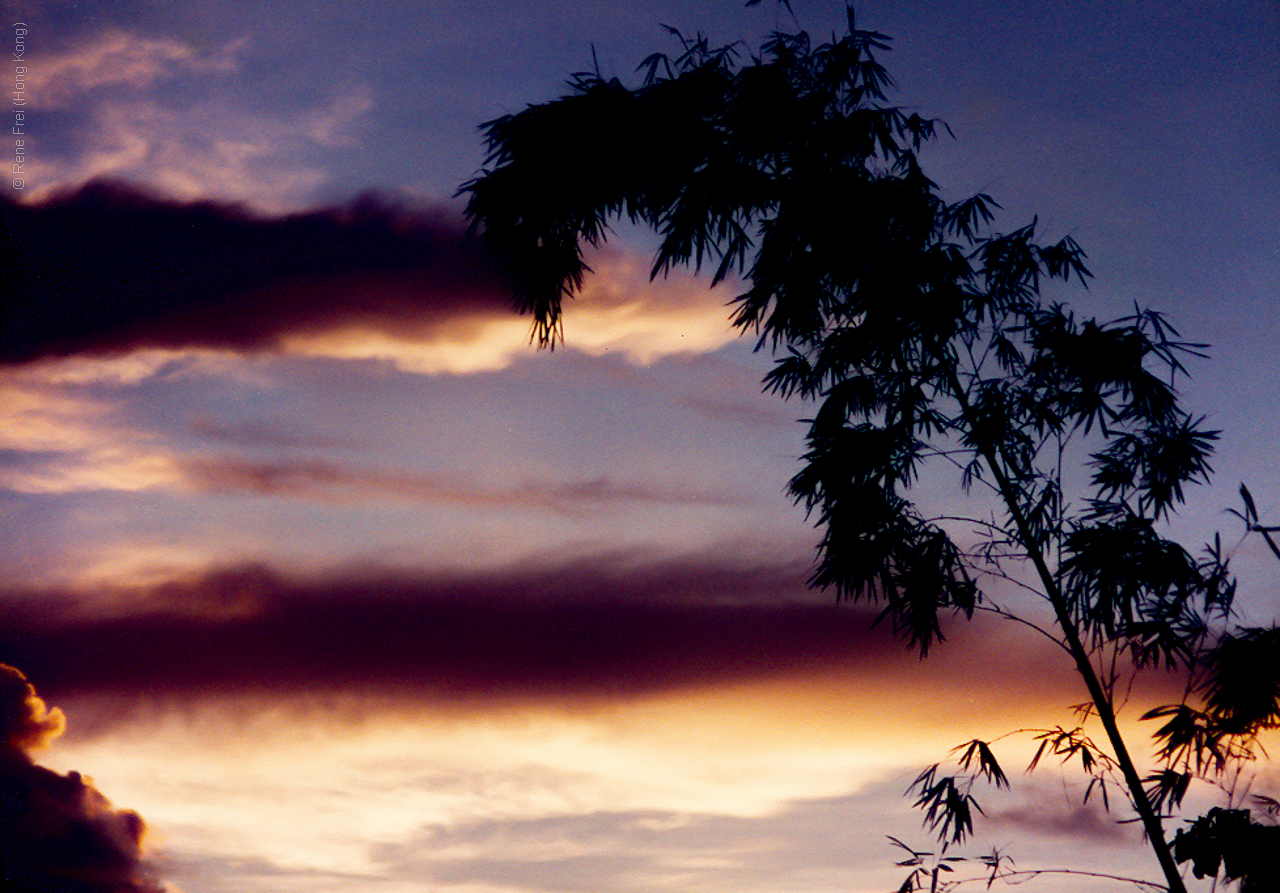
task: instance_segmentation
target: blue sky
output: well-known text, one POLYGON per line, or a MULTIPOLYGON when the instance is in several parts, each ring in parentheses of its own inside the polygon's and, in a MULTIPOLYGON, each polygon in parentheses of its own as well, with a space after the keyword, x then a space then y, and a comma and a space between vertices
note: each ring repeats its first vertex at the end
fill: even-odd
MULTIPOLYGON (((643 234, 622 232, 567 315, 564 348, 542 353, 473 269, 422 318, 403 315, 408 286, 378 270, 347 278, 302 274, 242 292, 201 331, 245 331, 284 307, 270 340, 134 340, 7 362, 0 370, 0 523, 6 540, 0 588, 10 618, 0 649, 66 717, 67 731, 38 762, 87 774, 116 807, 138 811, 149 827, 145 853, 164 881, 190 893, 342 890, 474 893, 636 889, 878 891, 897 884, 886 834, 925 843, 900 795, 917 770, 965 739, 1033 724, 1081 697, 1053 656, 1005 631, 975 627, 925 665, 847 612, 829 620, 830 597, 804 590, 816 535, 783 492, 803 448, 802 407, 759 393, 767 360, 733 335, 724 306, 734 289, 683 274, 650 284, 643 234), (520 645, 482 618, 530 609, 547 642, 520 645), (309 301, 350 307, 309 328, 286 314, 309 301), (652 650, 632 653, 610 637, 642 617, 652 650), (730 621, 694 626, 692 605, 728 605, 730 621), (317 615, 349 635, 307 638, 317 615)), ((1280 402, 1276 297, 1280 274, 1280 13, 1274 3, 861 3, 858 23, 893 36, 894 100, 946 121, 956 135, 925 152, 926 170, 953 196, 985 190, 1005 207, 997 224, 1011 230, 1036 214, 1049 237, 1071 234, 1090 254, 1092 287, 1052 293, 1087 314, 1124 315, 1137 302, 1166 312, 1188 338, 1212 344, 1185 389, 1187 403, 1223 430, 1214 485, 1197 489, 1174 529, 1194 543, 1221 529, 1241 575, 1247 616, 1268 623, 1280 607, 1280 567, 1224 513, 1247 481, 1265 517, 1280 518, 1280 468, 1273 445, 1280 402)), ((336 207, 372 189, 391 223, 439 239, 460 221, 455 191, 484 162, 479 123, 559 95, 569 74, 593 64, 625 81, 647 53, 672 46, 661 24, 751 43, 793 18, 768 3, 411 3, 6 3, 6 18, 29 23, 30 169, 18 201, 39 206, 100 177, 178 201, 229 201, 266 218, 336 207)), ((1073 779, 1048 773, 993 807, 985 844, 1006 846, 1028 867, 1063 859, 1151 877, 1142 847, 1102 840, 1098 814, 1072 806, 1073 779)), ((842 4, 796 1, 795 18, 819 36, 842 24, 842 4)), ((148 259, 186 250, 180 232, 148 259)), ((949 482, 933 498, 960 501, 949 482)))

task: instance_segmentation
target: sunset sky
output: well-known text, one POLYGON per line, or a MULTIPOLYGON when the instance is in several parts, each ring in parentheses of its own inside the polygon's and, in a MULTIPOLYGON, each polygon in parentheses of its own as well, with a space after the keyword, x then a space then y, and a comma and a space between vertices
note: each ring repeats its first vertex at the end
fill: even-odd
MULTIPOLYGON (((685 274, 650 283, 646 235, 626 230, 591 259, 596 273, 566 312, 564 347, 537 352, 494 266, 466 239, 457 190, 484 162, 479 123, 561 94, 568 74, 593 65, 628 82, 646 54, 674 46, 662 24, 750 45, 793 18, 770 2, 416 2, 4 2, 6 42, 24 26, 26 182, 5 191, 4 276, 10 282, 0 349, 0 652, 66 720, 64 734, 23 705, 24 687, 0 673, 0 730, 41 766, 93 780, 68 792, 108 834, 131 838, 125 809, 145 821, 141 870, 186 893, 646 893, 880 893, 903 878, 888 834, 924 849, 930 841, 901 794, 918 771, 967 739, 1062 722, 1085 696, 1061 655, 1012 629, 983 622, 960 628, 923 664, 859 608, 806 589, 817 534, 784 492, 802 450, 804 406, 759 392, 769 360, 731 330, 725 305, 736 287, 685 274)), ((926 170, 952 198, 984 190, 1004 206, 997 226, 1013 230, 1036 214, 1047 237, 1073 236, 1089 252, 1092 287, 1052 293, 1087 314, 1122 316, 1137 302, 1165 312, 1186 337, 1212 345, 1184 389, 1187 405, 1222 430, 1213 486, 1196 488, 1173 528, 1193 548, 1220 530, 1241 579, 1244 619, 1269 624, 1280 614, 1280 566, 1225 513, 1246 481, 1264 518, 1280 524, 1280 313, 1280 9, 1275 2, 870 2, 857 5, 858 23, 893 36, 894 101, 947 122, 956 135, 924 153, 926 170)), ((1002 847, 1025 869, 1069 865, 1156 879, 1137 831, 1078 803, 1079 779, 1050 768, 992 801, 973 850, 1002 847)), ((843 25, 843 3, 795 0, 798 22, 822 38, 843 25)), ((957 482, 944 476, 921 484, 933 504, 964 504, 957 482)), ((1042 878, 1036 891, 1134 889, 1042 878)), ((1007 740, 1009 768, 1021 769, 1031 746, 1007 740)), ((1264 770, 1258 787, 1280 797, 1280 778, 1264 770)))

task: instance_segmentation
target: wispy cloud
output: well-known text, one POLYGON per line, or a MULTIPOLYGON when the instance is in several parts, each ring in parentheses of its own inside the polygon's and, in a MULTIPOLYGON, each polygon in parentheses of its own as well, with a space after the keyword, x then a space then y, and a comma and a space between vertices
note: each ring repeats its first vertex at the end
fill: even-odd
POLYGON ((1130 846, 1141 841, 1141 835, 1135 827, 1118 825, 1115 818, 1098 800, 1086 804, 1077 800, 1042 792, 1042 796, 1015 806, 990 811, 985 820, 993 829, 1006 831, 1016 829, 1058 839, 1070 839, 1092 846, 1130 846))
POLYGON ((145 90, 161 80, 190 75, 233 75, 239 66, 239 57, 248 44, 242 38, 210 52, 201 52, 189 44, 173 39, 146 38, 116 29, 96 36, 92 41, 69 50, 32 56, 26 83, 41 108, 63 108, 105 88, 126 87, 133 91, 145 90))
POLYGON ((93 491, 118 491, 129 492, 181 486, 183 479, 180 468, 170 457, 126 447, 106 446, 89 450, 63 450, 45 453, 22 452, 0 457, 0 488, 18 493, 51 495, 93 491))
POLYGON ((219 421, 203 416, 196 416, 190 420, 187 427, 190 432, 205 440, 245 448, 357 448, 359 444, 351 440, 309 432, 304 423, 296 419, 274 418, 243 419, 232 422, 219 421))
POLYGON ((455 474, 417 474, 356 467, 321 458, 267 461, 226 458, 222 459, 182 459, 176 463, 187 484, 199 491, 223 494, 242 494, 287 498, 344 500, 382 498, 481 506, 539 508, 577 514, 590 508, 626 502, 726 505, 741 501, 730 494, 690 490, 650 483, 630 483, 603 476, 591 479, 561 483, 530 482, 510 488, 484 487, 455 474))
MULTIPOLYGON (((610 475, 560 481, 531 480, 504 486, 486 485, 460 473, 427 473, 362 466, 319 456, 297 456, 269 459, 228 456, 209 457, 170 453, 147 444, 131 444, 126 431, 103 426, 98 433, 101 442, 91 446, 93 432, 86 426, 58 423, 57 417, 29 412, 15 414, 31 422, 29 429, 0 440, 0 489, 27 494, 62 494, 91 491, 120 491, 167 490, 209 494, 343 503, 387 499, 411 502, 451 504, 461 506, 544 510, 576 515, 629 503, 699 506, 743 505, 744 497, 723 490, 649 481, 619 479, 610 475)), ((235 428, 225 436, 257 446, 277 447, 294 445, 300 438, 254 427, 247 432, 235 428)))
POLYGON ((355 90, 328 98, 310 111, 281 118, 260 114, 230 112, 216 107, 176 110, 149 98, 102 105, 87 112, 86 132, 93 135, 76 145, 70 154, 47 153, 39 166, 40 179, 31 185, 30 196, 37 199, 102 178, 129 179, 185 199, 215 198, 248 203, 259 209, 281 211, 301 207, 333 177, 325 167, 305 160, 319 151, 342 148, 337 134, 358 135, 360 123, 373 107, 368 92, 355 90))
POLYGON ((245 59, 253 49, 244 37, 207 51, 175 38, 154 38, 112 29, 70 49, 31 56, 27 78, 31 99, 31 150, 40 160, 26 194, 37 199, 104 177, 127 178, 184 198, 218 198, 252 203, 256 208, 281 210, 300 206, 333 177, 316 157, 357 144, 374 100, 366 87, 355 83, 301 110, 277 111, 252 106, 229 88, 242 73, 245 59))
POLYGON ((777 403, 762 405, 760 401, 750 403, 744 400, 737 401, 730 399, 696 395, 688 398, 689 404, 698 411, 711 419, 746 426, 775 427, 793 425, 797 412, 777 403))
POLYGON ((110 416, 112 407, 105 401, 80 393, 71 393, 41 382, 0 375, 0 450, 28 452, 80 450, 96 445, 105 419, 110 416))
MULTIPOLYGON (((162 862, 175 880, 191 889, 235 890, 266 879, 278 887, 363 891, 474 879, 466 885, 493 891, 523 866, 538 886, 577 866, 582 874, 569 884, 597 881, 596 889, 620 893, 645 883, 627 868, 650 878, 644 889, 688 889, 678 881, 698 876, 710 887, 774 890, 800 865, 847 880, 889 854, 875 823, 902 790, 896 783, 867 791, 867 796, 816 800, 861 789, 888 767, 910 765, 927 743, 893 747, 869 737, 861 750, 856 710, 842 712, 839 734, 824 734, 808 720, 804 690, 771 691, 766 683, 733 691, 739 698, 684 703, 678 694, 556 711, 526 704, 499 711, 375 710, 336 718, 296 713, 278 698, 258 701, 241 713, 189 699, 181 722, 142 711, 105 733, 77 742, 75 759, 94 763, 160 826, 173 859, 162 862), (214 747, 198 761, 187 741, 214 747), (749 871, 767 875, 759 885, 747 883, 749 871), (164 784, 155 784, 155 765, 164 765, 164 784), (120 748, 127 732, 137 747, 120 748)), ((94 713, 85 700, 75 699, 76 709, 94 713)), ((848 889, 848 883, 813 889, 848 889)))
POLYGON ((535 817, 486 817, 466 822, 428 825, 409 841, 374 847, 373 858, 394 878, 428 877, 440 884, 506 884, 545 891, 578 890, 644 891, 728 887, 744 890, 782 889, 802 881, 806 890, 848 890, 851 881, 866 889, 889 889, 901 880, 887 858, 890 852, 878 822, 901 791, 876 784, 854 794, 789 801, 760 816, 662 810, 606 810, 535 817))
POLYGON ((117 417, 118 406, 104 397, 30 377, 0 373, 0 490, 31 494, 50 494, 100 490, 133 491, 180 484, 182 478, 172 460, 117 417))

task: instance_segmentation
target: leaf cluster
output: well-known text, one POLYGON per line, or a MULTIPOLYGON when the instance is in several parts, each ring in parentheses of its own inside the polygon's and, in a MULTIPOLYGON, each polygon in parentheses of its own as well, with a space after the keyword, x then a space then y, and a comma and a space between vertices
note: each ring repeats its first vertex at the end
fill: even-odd
POLYGON ((1171 660, 1191 621, 1178 608, 1201 583, 1173 549, 1145 534, 1141 522, 1165 516, 1183 497, 1185 483, 1206 477, 1214 434, 1179 408, 1172 381, 1196 346, 1181 342, 1162 316, 1142 309, 1111 323, 1077 319, 1060 305, 1043 305, 1038 295, 1048 280, 1088 279, 1083 250, 1071 237, 1042 243, 1035 221, 1005 234, 990 230, 998 205, 985 193, 947 202, 919 165, 918 152, 946 126, 895 107, 885 97, 892 80, 878 58, 891 45, 885 34, 857 29, 850 11, 846 33, 818 43, 805 31, 772 34, 755 53, 672 31, 680 52, 652 54, 638 66, 644 80, 633 88, 590 71, 574 75, 567 96, 486 122, 487 167, 461 188, 476 227, 511 267, 519 305, 534 315, 536 339, 551 346, 561 337, 561 305, 584 281, 584 248, 605 240, 612 218, 649 225, 660 237, 651 272, 659 276, 677 265, 714 266, 713 281, 740 275, 746 287, 734 300, 733 322, 780 354, 765 387, 818 402, 801 469, 790 490, 824 531, 814 584, 884 604, 885 617, 923 654, 942 637, 942 621, 949 612, 971 615, 982 599, 973 572, 947 532, 921 515, 906 497, 928 455, 958 447, 966 486, 985 479, 996 465, 1011 482, 1021 529, 1010 523, 1008 539, 1037 550, 1068 536, 1065 582, 1072 591, 1074 617, 1098 640, 1126 635, 1171 660), (1098 431, 1103 437, 1091 460, 1101 516, 1068 521, 1059 482, 1042 464, 1049 444, 1098 431), (1169 558, 1179 576, 1148 586, 1139 576, 1169 558), (1172 620, 1177 632, 1153 643, 1149 633, 1172 620))
POLYGON ((1193 778, 1217 778, 1257 758, 1257 737, 1261 731, 1280 726, 1280 667, 1275 659, 1280 650, 1280 629, 1247 628, 1224 634, 1200 656, 1193 693, 1198 696, 1195 703, 1185 701, 1148 710, 1142 719, 1163 721, 1153 735, 1163 768, 1147 778, 1151 800, 1158 809, 1170 813, 1181 804, 1193 778))
MULTIPOLYGON (((485 170, 460 188, 488 243, 512 262, 520 305, 533 312, 538 340, 551 344, 558 336, 560 301, 577 287, 585 270, 579 243, 598 244, 612 216, 651 225, 663 237, 654 262, 655 275, 679 264, 716 263, 715 280, 744 270, 761 237, 770 232, 768 250, 756 252, 752 270, 761 274, 818 250, 807 264, 810 288, 820 283, 824 264, 865 237, 894 243, 862 209, 873 203, 883 218, 903 194, 898 178, 878 174, 877 168, 902 159, 901 142, 916 145, 932 136, 934 123, 881 104, 890 79, 874 54, 889 47, 886 36, 851 27, 849 35, 815 46, 806 32, 773 34, 747 64, 738 65, 739 47, 713 47, 704 36, 687 37, 670 28, 682 48, 676 56, 656 52, 641 63, 644 83, 634 89, 590 71, 573 76, 568 95, 483 124, 488 150, 485 170), (819 245, 813 244, 815 212, 834 221, 819 245)), ((819 324, 799 292, 776 311, 778 325, 791 308, 819 324)), ((741 318, 753 317, 771 297, 756 293, 741 318)))
POLYGON ((1240 893, 1258 893, 1280 889, 1280 861, 1275 858, 1276 847, 1280 845, 1280 827, 1256 823, 1252 818, 1249 810, 1214 808, 1185 829, 1179 831, 1174 840, 1173 849, 1178 862, 1190 862, 1195 878, 1218 877, 1220 870, 1226 881, 1241 879, 1240 893))
POLYGON ((972 792, 975 783, 982 780, 1001 788, 1009 788, 1008 779, 987 742, 975 739, 955 749, 961 753, 957 760, 960 771, 952 775, 941 775, 940 764, 932 765, 919 774, 906 792, 917 796, 913 806, 925 812, 925 823, 943 842, 960 843, 973 832, 973 814, 983 812, 972 792))

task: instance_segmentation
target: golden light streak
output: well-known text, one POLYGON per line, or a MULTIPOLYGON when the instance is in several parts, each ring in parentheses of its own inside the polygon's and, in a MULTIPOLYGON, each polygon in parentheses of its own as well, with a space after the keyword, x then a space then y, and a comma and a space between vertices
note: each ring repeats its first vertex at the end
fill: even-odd
POLYGON ((515 820, 616 810, 761 817, 793 800, 845 794, 917 760, 918 753, 861 722, 851 700, 835 730, 814 741, 812 720, 795 727, 812 686, 790 689, 786 682, 758 688, 748 685, 687 698, 663 697, 592 711, 552 710, 538 707, 464 714, 426 710, 409 702, 393 703, 346 720, 268 702, 208 704, 184 716, 167 711, 141 716, 101 737, 69 741, 57 753, 58 764, 93 766, 97 783, 117 801, 141 812, 171 846, 198 851, 210 845, 243 858, 260 857, 287 867, 353 871, 368 867, 369 845, 407 840, 427 825, 449 826, 487 819, 515 820))
MULTIPOLYGON (((735 340, 723 288, 711 289, 699 278, 684 272, 650 283, 643 261, 632 255, 611 250, 591 259, 594 271, 566 314, 566 346, 593 356, 618 355, 637 365, 649 365, 665 357, 712 352, 735 340)), ((512 314, 465 316, 434 325, 429 332, 388 331, 365 325, 334 331, 290 334, 283 341, 284 352, 291 354, 347 360, 382 360, 402 371, 423 374, 471 374, 501 370, 522 357, 534 356, 529 320, 512 314)))

